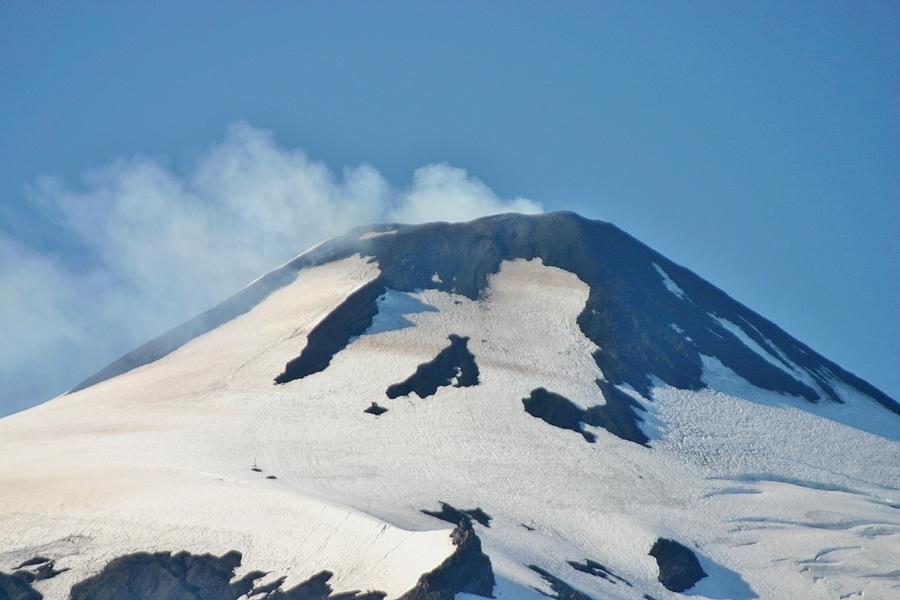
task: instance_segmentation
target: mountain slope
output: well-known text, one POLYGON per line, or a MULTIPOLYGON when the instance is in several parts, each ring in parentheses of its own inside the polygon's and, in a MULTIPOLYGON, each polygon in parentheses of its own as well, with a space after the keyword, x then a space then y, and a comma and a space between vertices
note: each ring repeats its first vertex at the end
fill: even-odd
MULTIPOLYGON (((0 530, 8 533, 0 546, 0 569, 10 581, 17 566, 39 555, 65 571, 26 584, 37 593, 60 598, 84 585, 123 586, 131 571, 152 564, 176 574, 205 569, 218 594, 318 597, 354 589, 404 597, 493 595, 499 598, 670 598, 685 593, 707 598, 888 597, 898 589, 900 410, 893 399, 824 358, 711 285, 609 225, 559 213, 540 216, 501 215, 464 224, 388 225, 354 231, 321 244, 253 283, 235 297, 112 364, 68 395, 0 421, 0 530), (253 570, 270 573, 246 583, 253 570)), ((172 589, 200 591, 176 577, 172 589)))

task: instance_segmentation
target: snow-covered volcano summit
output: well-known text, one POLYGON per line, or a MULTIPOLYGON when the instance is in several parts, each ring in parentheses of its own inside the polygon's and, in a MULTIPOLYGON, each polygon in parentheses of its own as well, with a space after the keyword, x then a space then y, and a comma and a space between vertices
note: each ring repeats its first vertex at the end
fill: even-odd
POLYGON ((462 224, 390 225, 362 228, 323 243, 254 282, 229 300, 126 355, 60 398, 0 421, 0 598, 259 598, 284 599, 617 598, 889 598, 900 592, 900 405, 709 284, 609 224, 556 212, 540 216, 500 215, 462 224))

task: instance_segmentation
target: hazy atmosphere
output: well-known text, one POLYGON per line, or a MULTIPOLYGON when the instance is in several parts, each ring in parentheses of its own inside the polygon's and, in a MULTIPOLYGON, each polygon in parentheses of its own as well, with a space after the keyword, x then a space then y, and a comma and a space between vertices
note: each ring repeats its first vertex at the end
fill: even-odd
POLYGON ((247 3, 156 3, 49 5, 7 2, 0 10, 0 283, 0 416, 56 396, 127 350, 204 310, 318 241, 364 223, 466 220, 493 213, 568 210, 613 223, 718 286, 820 352, 894 396, 900 395, 897 238, 900 221, 900 9, 896 3, 664 3, 349 3, 283 4, 276 16, 247 3))

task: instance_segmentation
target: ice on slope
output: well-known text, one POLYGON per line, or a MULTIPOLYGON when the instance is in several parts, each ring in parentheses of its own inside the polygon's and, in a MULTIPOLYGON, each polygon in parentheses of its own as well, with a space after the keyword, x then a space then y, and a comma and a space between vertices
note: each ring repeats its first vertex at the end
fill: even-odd
MULTIPOLYGON (((801 597, 829 598, 862 593, 868 598, 890 598, 896 591, 900 578, 890 575, 893 565, 900 564, 900 519, 895 508, 898 498, 899 432, 871 400, 853 399, 845 405, 823 404, 810 409, 803 400, 760 389, 748 384, 713 358, 705 357, 704 379, 712 389, 693 392, 662 386, 654 391, 662 431, 658 449, 673 452, 694 466, 706 481, 720 487, 709 492, 702 505, 730 525, 728 555, 742 565, 742 572, 777 571, 785 585, 766 593, 754 585, 761 597, 787 598, 791 588, 801 597), (858 412, 858 430, 847 426, 846 414, 836 419, 833 411, 858 412), (828 560, 809 560, 834 548, 852 548, 828 560)), ((710 583, 701 582, 698 592, 710 583)))

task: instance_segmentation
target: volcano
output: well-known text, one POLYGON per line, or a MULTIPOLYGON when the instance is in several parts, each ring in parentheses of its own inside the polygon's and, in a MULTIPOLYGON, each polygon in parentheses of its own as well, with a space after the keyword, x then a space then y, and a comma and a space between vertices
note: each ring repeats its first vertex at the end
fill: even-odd
POLYGON ((61 397, 0 420, 0 598, 343 600, 609 599, 896 598, 900 584, 900 404, 694 274, 615 227, 567 212, 532 216, 505 214, 463 223, 367 226, 325 241, 258 279, 229 299, 120 358, 61 397))

